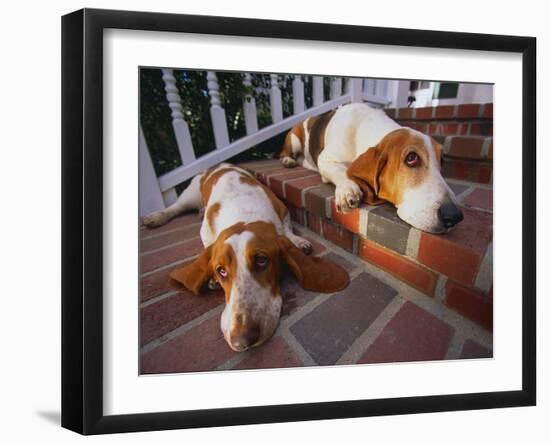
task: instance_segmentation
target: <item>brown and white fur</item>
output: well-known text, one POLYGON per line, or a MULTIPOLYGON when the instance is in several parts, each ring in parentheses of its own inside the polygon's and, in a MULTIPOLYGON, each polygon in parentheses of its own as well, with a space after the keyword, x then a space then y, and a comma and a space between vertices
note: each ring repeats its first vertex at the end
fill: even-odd
POLYGON ((161 225, 184 211, 204 208, 205 214, 200 231, 200 236, 205 248, 194 262, 172 272, 170 277, 197 295, 217 283, 224 290, 226 305, 221 317, 221 327, 225 340, 234 351, 242 351, 261 344, 271 336, 278 325, 282 303, 280 288, 281 266, 285 261, 303 288, 320 292, 334 292, 344 288, 349 282, 348 274, 343 268, 325 259, 305 255, 311 251, 311 244, 305 239, 293 233, 288 209, 271 191, 243 169, 224 163, 197 175, 172 206, 164 210, 146 216, 143 221, 146 226, 153 227, 161 225))
POLYGON ((378 204, 387 201, 395 204, 399 217, 418 229, 435 233, 445 232, 464 218, 457 205, 456 197, 441 175, 441 164, 442 146, 430 137, 410 128, 402 127, 380 110, 374 109, 365 104, 349 104, 317 117, 309 118, 292 128, 287 135, 280 157, 282 164, 288 168, 300 164, 306 168, 318 171, 324 181, 335 184, 335 202, 338 211, 345 213, 358 206, 363 199, 370 204, 378 204), (409 154, 417 157, 414 166, 407 162, 409 154))

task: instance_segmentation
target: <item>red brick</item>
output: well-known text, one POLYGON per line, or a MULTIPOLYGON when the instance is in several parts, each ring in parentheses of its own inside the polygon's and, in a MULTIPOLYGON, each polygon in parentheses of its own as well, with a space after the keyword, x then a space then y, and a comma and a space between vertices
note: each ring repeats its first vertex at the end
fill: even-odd
POLYGON ((195 295, 185 290, 175 294, 151 304, 145 307, 140 310, 140 338, 141 346, 161 336, 194 319, 223 303, 224 299, 223 291, 215 291, 202 295, 195 295))
POLYGON ((493 322, 493 301, 476 290, 462 285, 448 279, 445 289, 445 304, 471 320, 479 324, 489 330, 492 330, 493 322))
POLYGON ((492 211, 493 207, 493 191, 490 189, 484 189, 478 188, 469 194, 463 201, 463 203, 469 206, 480 208, 492 211))
POLYGON ((415 118, 418 119, 424 119, 424 120, 428 119, 428 120, 432 118, 433 107, 422 107, 420 108, 416 108, 415 118))
POLYGON ((286 181, 318 175, 315 171, 308 170, 301 168, 298 170, 294 170, 287 172, 288 173, 269 177, 268 180, 269 186, 277 196, 284 199, 285 197, 283 188, 286 181))
POLYGON ((323 236, 322 229, 322 221, 321 217, 315 215, 310 213, 307 213, 307 227, 312 231, 321 236, 323 236))
POLYGON ((464 220, 453 228, 451 232, 441 235, 422 233, 417 258, 419 262, 460 282, 469 285, 473 284, 480 264, 488 245, 492 238, 492 215, 484 212, 463 208, 464 220))
POLYGON ((398 111, 398 118, 401 120, 405 119, 409 119, 413 118, 413 108, 400 108, 398 111))
POLYGON ((287 208, 289 212, 292 222, 293 221, 302 225, 305 225, 306 221, 305 220, 305 213, 304 209, 295 207, 294 205, 287 203, 286 204, 287 208))
POLYGON ((155 272, 140 278, 140 301, 143 302, 170 291, 174 289, 171 285, 168 277, 171 271, 184 264, 178 264, 155 272))
POLYGON ((171 220, 167 224, 157 228, 147 228, 142 226, 140 230, 140 238, 143 239, 163 233, 176 229, 185 228, 190 226, 188 225, 196 224, 201 222, 201 216, 197 213, 191 213, 189 214, 181 215, 171 220))
POLYGON ((357 363, 372 363, 440 360, 445 358, 453 332, 453 328, 441 320, 411 302, 407 301, 386 326, 357 363))
POLYGON ((143 273, 151 271, 159 267, 164 266, 183 259, 197 255, 203 248, 203 244, 199 238, 194 238, 183 243, 145 255, 140 256, 140 273, 143 273))
POLYGON ((459 105, 458 110, 457 117, 460 118, 475 118, 479 117, 480 109, 480 105, 478 104, 461 104, 463 105, 459 105))
POLYGON ((493 103, 486 103, 484 107, 483 117, 486 118, 492 119, 493 117, 493 103))
POLYGON ((492 138, 490 142, 489 142, 488 159, 493 159, 493 142, 492 138))
POLYGON ((449 155, 458 157, 479 159, 481 156, 482 147, 484 142, 484 138, 460 137, 455 137, 451 139, 449 155))
POLYGON ((485 135, 489 136, 492 135, 492 124, 488 123, 471 123, 470 126, 470 135, 485 135))
POLYGON ((272 159, 268 160, 264 159, 265 160, 252 161, 238 164, 236 165, 253 173, 262 170, 268 169, 272 169, 276 167, 281 166, 280 159, 272 159))
POLYGON ((488 184, 491 183, 492 171, 492 164, 480 164, 479 167, 479 171, 477 181, 480 183, 488 184))
POLYGON ((208 371, 214 369, 227 360, 235 356, 235 352, 230 349, 223 337, 220 326, 220 317, 216 315, 182 334, 142 355, 140 361, 140 373, 144 374, 185 372, 198 371, 208 371))
POLYGON ((446 106, 440 106, 436 107, 436 112, 435 117, 438 118, 453 118, 454 116, 454 107, 453 105, 450 105, 446 106))
POLYGON ((334 222, 343 226, 350 231, 356 233, 360 233, 360 213, 361 209, 359 208, 354 209, 347 214, 341 213, 336 210, 335 200, 333 198, 331 201, 331 217, 334 222))
POLYGON ((255 175, 258 180, 267 185, 268 183, 268 177, 276 176, 276 175, 280 174, 284 174, 289 172, 289 168, 286 168, 281 165, 278 167, 276 167, 263 170, 256 171, 255 175))
POLYGON ((431 123, 429 129, 429 133, 433 135, 455 135, 459 133, 460 128, 459 124, 455 123, 448 123, 434 122, 436 123, 431 123))
POLYGON ((282 337, 275 337, 258 347, 248 351, 246 357, 233 369, 254 369, 277 368, 300 367, 304 365, 300 359, 282 337))
POLYGON ((325 239, 350 252, 353 252, 353 244, 354 234, 344 228, 325 219, 322 219, 322 235, 325 239))
POLYGON ((312 187, 321 184, 321 179, 320 175, 316 174, 306 178, 289 181, 284 183, 286 200, 291 203, 297 207, 303 207, 302 196, 302 192, 304 189, 312 187))
POLYGON ((397 118, 396 117, 396 109, 392 108, 393 109, 386 109, 384 110, 389 117, 393 119, 397 118))
POLYGON ((359 254, 361 258, 383 269, 413 287, 431 296, 433 296, 437 281, 437 275, 433 272, 388 249, 379 246, 375 243, 361 237, 359 249, 359 254))
POLYGON ((396 290, 368 273, 362 272, 353 279, 345 289, 327 299, 292 325, 289 330, 303 348, 313 359, 319 365, 335 364, 364 331, 368 329, 376 319, 398 294, 396 290))
POLYGON ((461 359, 484 358, 491 358, 493 355, 492 349, 488 349, 482 346, 473 340, 468 339, 464 342, 460 357, 461 359))
POLYGON ((140 245, 140 253, 148 252, 160 248, 179 242, 185 241, 195 237, 199 237, 200 224, 196 224, 191 226, 179 228, 169 232, 163 233, 153 237, 147 237, 141 240, 140 245))

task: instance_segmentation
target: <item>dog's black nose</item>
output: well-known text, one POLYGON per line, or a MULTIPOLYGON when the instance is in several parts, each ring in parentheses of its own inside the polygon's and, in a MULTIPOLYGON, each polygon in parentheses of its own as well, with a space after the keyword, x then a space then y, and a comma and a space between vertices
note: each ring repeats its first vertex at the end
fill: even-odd
POLYGON ((446 228, 450 228, 454 226, 464 219, 463 213, 458 206, 451 202, 445 203, 438 209, 438 217, 443 224, 446 228))
POLYGON ((238 351, 243 351, 251 347, 259 341, 260 335, 260 328, 257 326, 255 326, 238 332, 237 334, 231 336, 231 344, 234 349, 238 351))

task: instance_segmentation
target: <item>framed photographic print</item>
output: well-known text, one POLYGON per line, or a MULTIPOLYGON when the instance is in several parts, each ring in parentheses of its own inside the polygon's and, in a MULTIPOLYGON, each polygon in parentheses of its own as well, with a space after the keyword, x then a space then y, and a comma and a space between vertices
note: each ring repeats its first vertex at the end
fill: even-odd
POLYGON ((62 426, 84 434, 108 433, 534 405, 536 400, 535 283, 535 50, 535 38, 200 16, 84 9, 62 17, 63 192, 62 426))

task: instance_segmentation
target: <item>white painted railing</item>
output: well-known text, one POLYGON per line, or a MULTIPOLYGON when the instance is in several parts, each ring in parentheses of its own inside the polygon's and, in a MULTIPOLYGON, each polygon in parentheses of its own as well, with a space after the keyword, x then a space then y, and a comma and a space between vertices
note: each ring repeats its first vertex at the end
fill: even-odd
MULTIPOLYGON (((140 216, 161 209, 173 203, 177 197, 175 186, 191 178, 198 173, 232 157, 276 135, 286 131, 296 124, 308 117, 315 116, 347 103, 366 101, 375 106, 384 106, 397 101, 396 94, 402 90, 392 81, 357 78, 343 79, 339 77, 330 79, 330 100, 324 101, 323 77, 312 76, 312 108, 306 108, 304 81, 302 76, 296 75, 292 83, 294 115, 283 119, 282 92, 279 85, 279 75, 270 74, 270 105, 272 124, 258 130, 256 103, 253 96, 243 97, 243 111, 247 135, 230 143, 225 112, 220 99, 218 79, 215 72, 207 71, 207 84, 210 101, 210 115, 216 149, 196 159, 188 124, 185 120, 173 70, 169 69, 162 69, 163 78, 168 104, 171 109, 172 124, 182 165, 159 177, 156 176, 145 138, 141 129, 139 138, 140 168, 140 216)), ((245 86, 251 87, 251 75, 245 72, 243 82, 245 86)))

